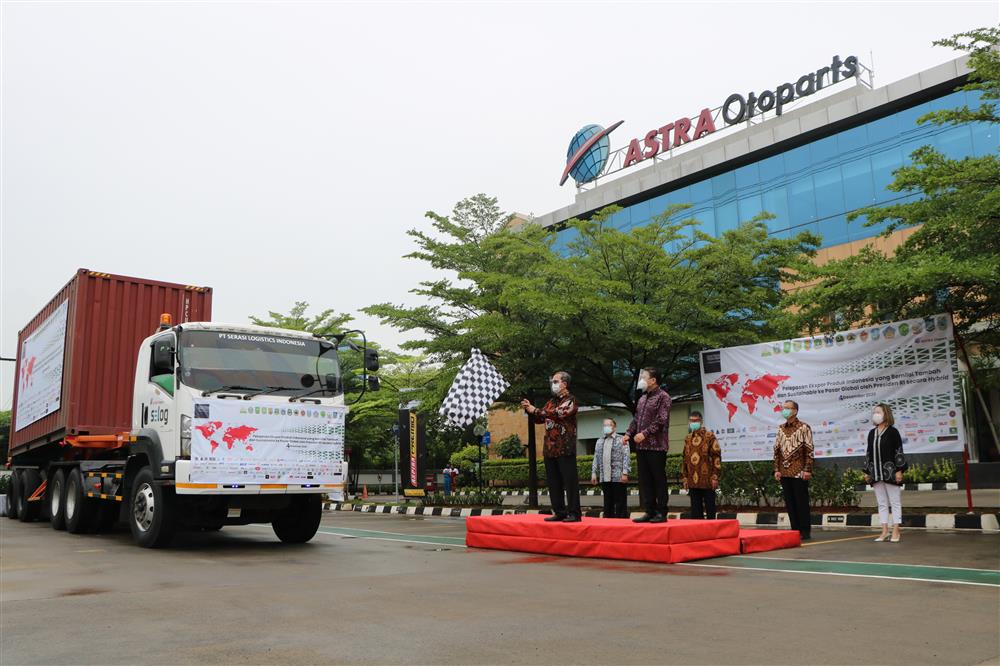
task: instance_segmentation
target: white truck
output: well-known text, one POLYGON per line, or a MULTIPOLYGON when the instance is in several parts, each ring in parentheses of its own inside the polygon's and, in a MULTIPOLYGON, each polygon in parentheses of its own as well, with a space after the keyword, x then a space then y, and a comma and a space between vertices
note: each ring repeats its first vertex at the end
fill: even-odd
POLYGON ((165 297, 148 296, 168 310, 162 316, 149 306, 125 315, 128 325, 110 327, 88 290, 96 280, 118 280, 143 292, 146 281, 80 270, 60 304, 58 295, 20 335, 9 466, 14 469, 9 494, 10 515, 23 521, 47 518, 54 529, 78 533, 126 521, 138 546, 165 547, 178 529, 217 530, 228 524, 270 523, 281 542, 309 542, 320 524, 322 495, 341 496, 346 479, 344 378, 339 348, 347 344, 362 354, 361 391, 378 389, 378 352, 350 342, 346 333, 324 337, 305 332, 256 326, 189 321, 173 325, 171 310, 183 316, 210 311, 210 291, 195 292, 193 301, 172 298, 170 290, 191 290, 181 285, 169 285, 165 297), (130 425, 121 428, 127 400, 130 425), (159 330, 148 321, 160 316, 159 330), (121 381, 131 365, 131 381, 121 381))

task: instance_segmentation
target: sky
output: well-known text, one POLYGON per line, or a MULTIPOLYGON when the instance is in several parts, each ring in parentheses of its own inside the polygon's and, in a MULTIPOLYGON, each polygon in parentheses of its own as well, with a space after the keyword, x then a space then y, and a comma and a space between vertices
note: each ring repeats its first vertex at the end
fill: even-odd
MULTIPOLYGON (((470 2, 16 2, 0 1, 0 130, 0 356, 15 356, 17 332, 79 268, 213 287, 213 320, 246 323, 248 316, 288 310, 296 300, 357 315, 371 338, 393 347, 407 337, 357 311, 375 302, 420 303, 408 290, 434 273, 420 262, 401 258, 415 248, 406 230, 428 227, 425 211, 448 212, 459 199, 481 192, 497 197, 506 211, 540 215, 573 202, 573 183, 558 187, 569 141, 580 126, 625 120, 618 142, 706 107, 716 107, 732 92, 762 91, 829 63, 832 56, 855 54, 874 68, 876 88, 957 56, 932 40, 1000 21, 997 2, 674 3, 470 2)), ((11 405, 13 363, 0 363, 0 410, 11 405)))

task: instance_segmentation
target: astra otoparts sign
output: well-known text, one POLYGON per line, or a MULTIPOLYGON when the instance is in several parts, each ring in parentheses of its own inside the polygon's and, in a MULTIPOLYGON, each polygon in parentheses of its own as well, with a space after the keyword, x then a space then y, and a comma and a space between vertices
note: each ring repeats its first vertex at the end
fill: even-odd
MULTIPOLYGON (((695 116, 681 118, 648 131, 640 138, 630 139, 621 168, 625 168, 715 132, 720 110, 722 121, 728 126, 737 125, 759 114, 773 111, 776 116, 782 115, 784 105, 793 101, 816 93, 826 85, 848 80, 858 75, 859 65, 856 55, 842 59, 836 54, 829 65, 800 76, 795 83, 785 81, 773 89, 759 92, 733 93, 715 110, 704 108, 695 116)), ((560 184, 561 186, 571 174, 578 185, 594 180, 603 174, 609 158, 608 135, 624 122, 620 121, 605 129, 598 125, 588 125, 575 133, 567 154, 567 161, 560 184)))

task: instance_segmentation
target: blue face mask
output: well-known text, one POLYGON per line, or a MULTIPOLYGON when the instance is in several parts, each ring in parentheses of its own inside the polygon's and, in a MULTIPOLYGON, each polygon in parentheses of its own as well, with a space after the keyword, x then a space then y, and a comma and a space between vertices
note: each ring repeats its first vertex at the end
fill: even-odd
POLYGON ((701 428, 701 423, 700 421, 698 422, 689 422, 689 427, 692 432, 697 430, 701 428))
POLYGON ((613 428, 610 426, 603 426, 603 431, 605 435, 609 435, 613 432, 613 428))
POLYGON ((788 419, 792 416, 794 410, 787 408, 783 408, 781 411, 782 416, 787 420, 788 419))

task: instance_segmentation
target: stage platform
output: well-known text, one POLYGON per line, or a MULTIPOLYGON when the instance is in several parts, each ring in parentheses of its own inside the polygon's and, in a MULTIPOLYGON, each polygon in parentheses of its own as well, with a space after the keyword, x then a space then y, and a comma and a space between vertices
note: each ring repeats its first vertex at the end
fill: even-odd
POLYGON ((675 519, 661 524, 635 523, 628 519, 583 518, 579 523, 543 522, 546 516, 538 514, 517 514, 490 516, 472 516, 466 519, 466 544, 471 547, 566 556, 672 563, 799 546, 799 533, 785 530, 741 530, 736 519, 710 520, 675 519))

